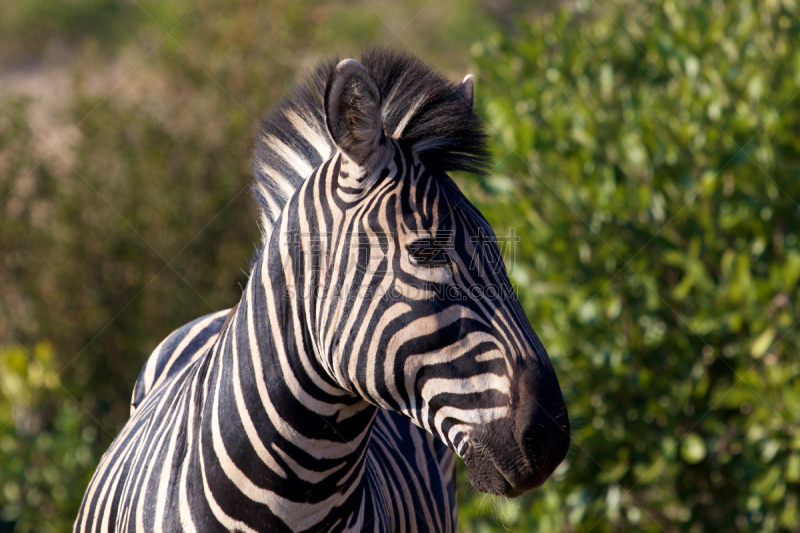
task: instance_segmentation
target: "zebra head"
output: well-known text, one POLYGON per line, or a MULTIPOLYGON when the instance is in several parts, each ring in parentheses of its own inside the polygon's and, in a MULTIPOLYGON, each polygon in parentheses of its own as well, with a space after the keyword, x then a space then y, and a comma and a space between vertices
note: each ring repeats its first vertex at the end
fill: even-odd
POLYGON ((362 63, 349 59, 329 65, 318 87, 320 114, 314 124, 312 108, 288 107, 283 112, 292 126, 322 157, 278 218, 268 246, 274 246, 277 234, 284 242, 284 268, 291 270, 291 297, 300 302, 316 360, 329 380, 364 402, 339 414, 342 420, 375 406, 399 412, 447 444, 466 461, 472 485, 483 492, 514 497, 540 486, 564 459, 570 442, 567 411, 553 367, 512 290, 495 236, 488 223, 445 172, 456 169, 481 170, 488 160, 483 129, 472 108, 472 76, 459 86, 449 83, 414 58, 376 51, 362 57, 362 63))

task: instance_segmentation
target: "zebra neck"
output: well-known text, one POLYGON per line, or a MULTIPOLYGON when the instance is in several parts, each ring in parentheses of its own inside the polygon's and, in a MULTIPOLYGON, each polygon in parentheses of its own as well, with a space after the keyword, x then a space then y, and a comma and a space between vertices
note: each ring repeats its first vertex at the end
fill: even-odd
POLYGON ((367 494, 364 472, 368 445, 376 410, 361 399, 336 386, 316 361, 298 303, 274 288, 286 285, 280 268, 270 268, 270 253, 264 253, 256 265, 238 308, 229 326, 222 334, 204 383, 205 393, 202 447, 214 448, 203 456, 216 458, 213 465, 224 470, 224 476, 206 476, 210 480, 218 480, 227 490, 218 492, 233 500, 241 496, 231 489, 230 481, 243 493, 268 507, 273 514, 296 530, 303 530, 315 525, 356 524, 367 494))

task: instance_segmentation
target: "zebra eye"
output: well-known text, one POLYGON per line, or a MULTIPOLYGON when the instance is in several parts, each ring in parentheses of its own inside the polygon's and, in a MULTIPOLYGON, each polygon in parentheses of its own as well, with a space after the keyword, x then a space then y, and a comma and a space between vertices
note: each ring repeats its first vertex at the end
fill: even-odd
POLYGON ((414 241, 408 245, 408 251, 413 262, 418 265, 428 267, 435 267, 447 265, 451 260, 447 252, 448 247, 447 242, 436 238, 422 238, 414 241))

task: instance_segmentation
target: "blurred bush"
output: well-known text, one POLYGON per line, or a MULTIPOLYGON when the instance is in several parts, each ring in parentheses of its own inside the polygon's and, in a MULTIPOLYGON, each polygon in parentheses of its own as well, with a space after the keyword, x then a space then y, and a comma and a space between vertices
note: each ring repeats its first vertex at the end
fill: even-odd
POLYGON ((250 141, 255 121, 320 56, 355 53, 374 42, 408 46, 456 79, 466 70, 464 48, 472 44, 479 111, 488 120, 498 161, 489 179, 459 177, 464 189, 503 237, 513 230, 520 240, 507 260, 523 305, 553 359, 573 418, 573 450, 551 482, 518 500, 493 499, 471 491, 462 470, 459 475, 461 531, 799 531, 800 454, 797 344, 800 174, 800 30, 797 9, 792 1, 597 3, 580 0, 555 16, 540 8, 533 19, 496 33, 496 21, 477 1, 332 3, 273 1, 263 4, 222 0, 119 3, 96 0, 49 3, 38 1, 11 5, 0 21, 0 61, 15 49, 24 55, 53 49, 53 35, 74 49, 65 86, 58 86, 57 139, 37 117, 40 101, 3 95, 0 118, 0 523, 17 521, 16 531, 67 531, 96 462, 127 418, 129 393, 143 360, 166 334, 194 317, 235 304, 258 233, 255 210, 246 190, 250 177, 250 141))
POLYGON ((30 354, 20 347, 0 348, 0 421, 0 451, 4 458, 0 467, 0 488, 4 505, 0 515, 0 530, 3 522, 12 523, 19 519, 17 533, 30 532, 58 532, 71 530, 74 515, 99 456, 93 445, 97 438, 97 428, 58 380, 51 345, 40 342, 30 354))
POLYGON ((376 42, 404 48, 411 41, 420 55, 456 76, 464 76, 472 41, 495 26, 477 1, 350 2, 197 0, 116 2, 108 0, 34 1, 5 6, 0 21, 0 326, 0 379, 23 385, 0 389, 0 532, 16 521, 16 531, 69 531, 84 490, 98 460, 127 419, 132 386, 146 357, 169 332, 197 316, 235 304, 247 279, 248 262, 260 238, 257 213, 249 194, 252 137, 258 118, 323 56, 356 54, 376 42), (37 345, 47 347, 46 373, 60 385, 47 387, 24 368, 37 368, 37 345), (16 82, 22 90, 9 92, 16 82))
POLYGON ((510 266, 524 307, 553 360, 574 422, 573 449, 553 481, 523 500, 483 503, 480 495, 466 494, 461 507, 462 531, 593 531, 799 531, 800 465, 800 363, 796 354, 799 343, 800 203, 800 12, 794 2, 664 1, 541 17, 515 38, 499 34, 474 46, 478 85, 477 101, 492 130, 497 163, 490 178, 465 185, 500 237, 512 227, 521 239, 510 266))

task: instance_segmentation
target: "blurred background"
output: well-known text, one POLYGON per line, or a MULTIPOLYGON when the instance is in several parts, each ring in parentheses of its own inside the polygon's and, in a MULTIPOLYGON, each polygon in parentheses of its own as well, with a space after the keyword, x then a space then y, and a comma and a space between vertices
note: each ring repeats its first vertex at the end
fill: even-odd
POLYGON ((172 330, 198 316, 236 304, 259 233, 255 206, 248 193, 255 122, 321 57, 354 55, 372 43, 414 52, 455 80, 474 72, 477 108, 488 124, 496 163, 489 177, 455 176, 500 236, 514 231, 521 240, 506 260, 521 301, 557 369, 573 423, 573 447, 566 461, 541 489, 513 501, 485 496, 471 489, 459 464, 458 491, 462 532, 800 531, 800 357, 800 290, 800 8, 795 0, 672 1, 364 0, 355 2, 188 0, 3 0, 0 22, 0 532, 68 532, 87 484, 100 457, 125 422, 133 383, 148 354, 172 330))

